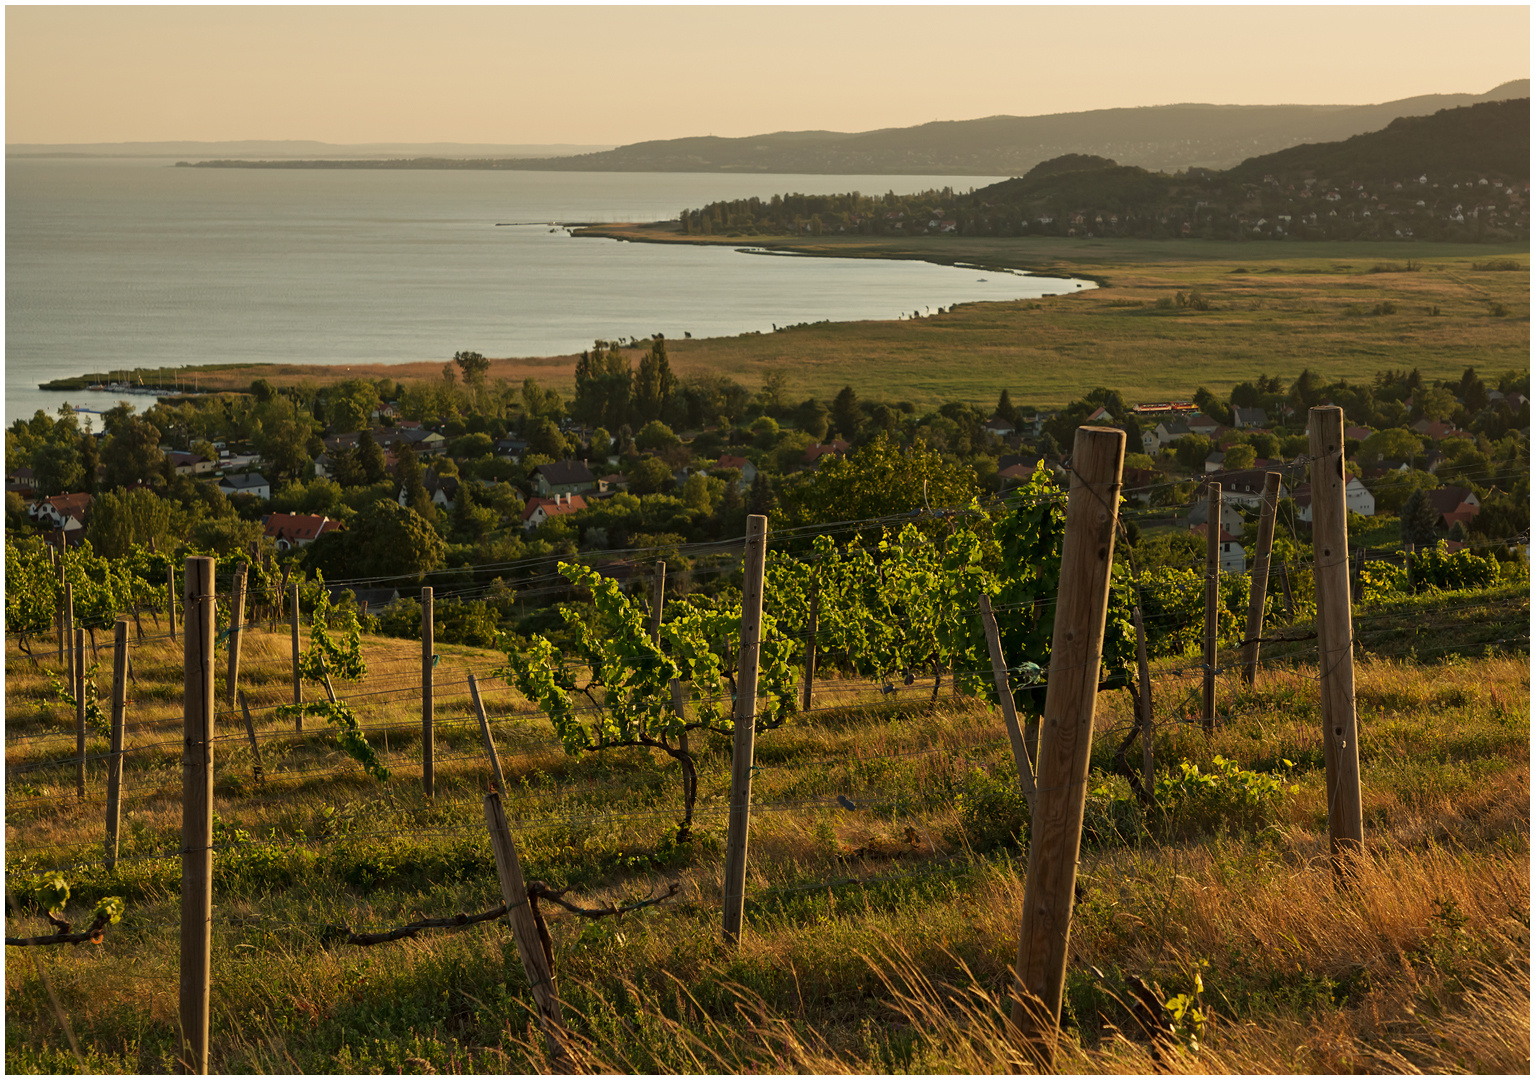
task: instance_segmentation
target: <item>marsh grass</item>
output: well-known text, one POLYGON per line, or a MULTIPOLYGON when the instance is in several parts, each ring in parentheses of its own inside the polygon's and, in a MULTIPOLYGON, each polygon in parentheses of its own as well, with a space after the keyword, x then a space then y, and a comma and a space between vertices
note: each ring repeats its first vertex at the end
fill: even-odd
MULTIPOLYGON (((1217 757, 1284 783, 1254 818, 1211 805, 1173 823, 1142 812, 1111 762, 1131 713, 1123 692, 1100 694, 1087 841, 1083 850, 1057 1069, 1107 1073, 1152 1071, 1151 1047, 1122 1005, 1130 974, 1182 994, 1200 973, 1206 1022, 1197 1045, 1168 1050, 1163 1072, 1516 1071, 1528 1070, 1529 674, 1526 646, 1510 644, 1529 612, 1508 590, 1445 600, 1438 620, 1419 599, 1386 610, 1392 627, 1356 665, 1368 860, 1350 888, 1335 892, 1330 878, 1314 654, 1273 655, 1253 689, 1222 681, 1224 722, 1213 735, 1176 720, 1193 685, 1181 657, 1157 664, 1157 762, 1215 769, 1217 757), (1478 642, 1464 658, 1445 645, 1478 642)), ((675 843, 680 794, 674 762, 626 750, 573 759, 504 686, 486 689, 526 874, 589 900, 625 900, 678 880, 679 900, 617 920, 550 919, 562 996, 579 1059, 588 1072, 990 1072, 1032 1069, 1002 1028, 1022 897, 1021 830, 997 823, 1012 788, 1007 737, 997 715, 975 700, 829 681, 816 711, 759 738, 745 939, 733 952, 719 940, 719 889, 730 771, 727 740, 699 739, 701 797, 695 842, 675 843)), ((375 783, 319 729, 297 735, 271 713, 291 692, 285 635, 249 634, 243 682, 252 701, 268 779, 256 784, 242 724, 219 718, 214 943, 213 1070, 229 1072, 526 1072, 546 1064, 510 931, 500 922, 364 949, 337 943, 329 927, 374 930, 501 902, 480 805, 488 772, 462 680, 499 659, 478 649, 444 648, 438 678, 438 799, 420 794, 419 648, 407 641, 368 637, 369 679, 337 692, 352 703, 395 776, 375 783)), ((73 799, 73 717, 43 700, 49 674, 8 653, 7 884, 22 905, 21 932, 42 928, 31 886, 42 869, 65 867, 80 907, 105 894, 125 895, 129 913, 102 946, 49 950, 41 958, 93 1071, 171 1071, 177 1009, 180 652, 166 640, 139 649, 129 757, 121 861, 112 874, 101 869, 103 763, 92 762, 86 803, 73 799)), ((30 962, 7 955, 7 1068, 17 1073, 78 1068, 30 962)))

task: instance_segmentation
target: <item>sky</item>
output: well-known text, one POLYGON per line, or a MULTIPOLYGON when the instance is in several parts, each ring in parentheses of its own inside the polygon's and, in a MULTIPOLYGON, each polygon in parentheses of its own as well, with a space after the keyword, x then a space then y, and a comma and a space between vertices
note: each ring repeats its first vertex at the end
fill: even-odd
POLYGON ((1203 7, 1026 6, 692 7, 66 7, 6 7, 6 143, 307 139, 338 143, 424 142, 617 144, 694 135, 738 136, 804 128, 850 131, 997 115, 1025 115, 1183 102, 1234 104, 1364 104, 1427 93, 1482 92, 1530 73, 1529 6, 1203 7))

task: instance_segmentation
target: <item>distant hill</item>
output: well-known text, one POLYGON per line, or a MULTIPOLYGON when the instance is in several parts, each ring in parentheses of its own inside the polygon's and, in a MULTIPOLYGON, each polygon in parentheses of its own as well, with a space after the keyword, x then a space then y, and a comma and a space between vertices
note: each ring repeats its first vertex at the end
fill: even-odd
POLYGON ((1073 154, 1099 156, 1163 172, 1195 166, 1225 169, 1251 157, 1303 143, 1339 140, 1385 127, 1394 119, 1483 102, 1530 96, 1528 79, 1504 84, 1485 94, 1426 95, 1373 105, 1294 105, 1246 106, 1187 104, 1097 110, 1028 117, 1003 116, 855 133, 820 131, 783 132, 742 138, 697 137, 637 143, 598 153, 521 161, 507 168, 598 171, 750 172, 829 174, 902 174, 1021 175, 1040 162, 1073 154))
POLYGON ((305 140, 241 140, 214 142, 177 141, 57 144, 19 143, 6 145, 6 157, 150 157, 252 159, 287 159, 316 158, 349 159, 387 157, 402 158, 545 157, 556 154, 575 154, 604 150, 610 147, 572 144, 533 144, 395 143, 337 144, 305 140))
POLYGON ((1091 155, 1067 155, 1041 163, 1021 176, 963 194, 947 189, 906 196, 794 195, 716 203, 686 214, 680 225, 685 233, 739 235, 852 233, 882 235, 1202 237, 1212 239, 1385 239, 1496 240, 1529 239, 1530 102, 1528 97, 1443 110, 1430 116, 1395 119, 1382 130, 1335 142, 1302 145, 1248 159, 1227 171, 1196 168, 1170 174, 1091 155))

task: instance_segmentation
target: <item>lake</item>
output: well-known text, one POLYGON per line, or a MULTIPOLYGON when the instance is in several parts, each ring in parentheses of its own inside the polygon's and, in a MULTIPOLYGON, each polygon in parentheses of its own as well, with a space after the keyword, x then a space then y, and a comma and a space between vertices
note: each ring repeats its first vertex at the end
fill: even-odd
MULTIPOLYGON (((571 236, 555 222, 651 221, 715 200, 788 193, 979 188, 1000 178, 431 171, 187 169, 167 160, 8 159, 6 173, 6 422, 58 407, 66 395, 37 390, 39 381, 87 372, 225 362, 317 363, 447 361, 459 349, 498 357, 556 355, 581 350, 597 338, 719 336, 813 321, 877 319, 969 301, 1014 300, 1092 284, 902 261, 773 257, 720 247, 638 244, 571 236)), ((116 403, 110 394, 69 393, 70 402, 96 410, 116 403)))

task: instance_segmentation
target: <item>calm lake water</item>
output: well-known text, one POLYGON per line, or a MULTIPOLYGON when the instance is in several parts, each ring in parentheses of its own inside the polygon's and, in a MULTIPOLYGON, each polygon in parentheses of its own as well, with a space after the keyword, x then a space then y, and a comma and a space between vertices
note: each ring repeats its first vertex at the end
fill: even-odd
MULTIPOLYGON (((60 405, 64 396, 37 390, 40 380, 90 371, 256 361, 315 363, 445 361, 462 348, 494 356, 556 355, 581 350, 597 338, 734 334, 808 321, 895 318, 899 313, 968 301, 1018 299, 1092 285, 902 261, 770 257, 726 249, 576 239, 550 222, 655 221, 713 200, 790 192, 907 192, 946 186, 966 191, 996 178, 763 175, 176 169, 164 160, 9 160, 6 167, 6 422, 60 405)), ((71 403, 97 409, 116 403, 112 395, 73 393, 71 403)))

